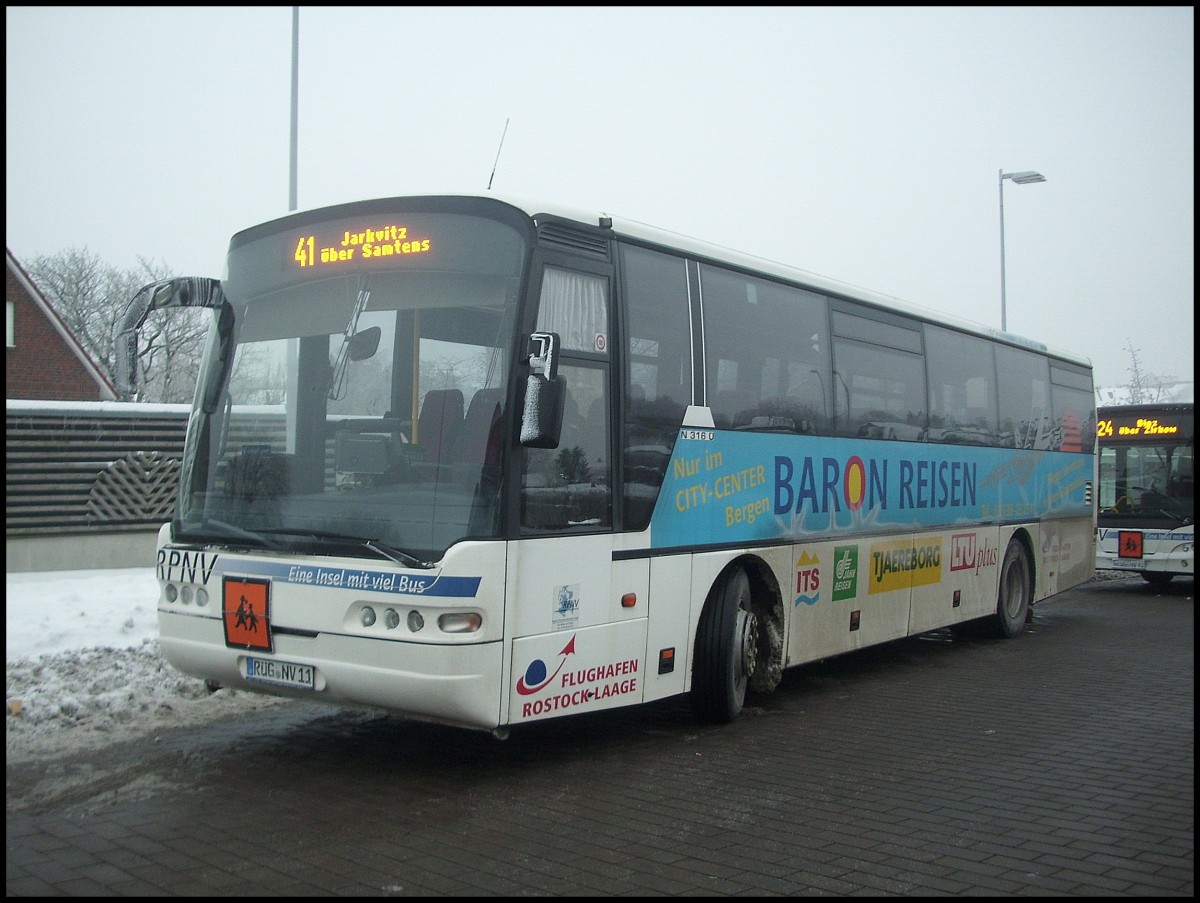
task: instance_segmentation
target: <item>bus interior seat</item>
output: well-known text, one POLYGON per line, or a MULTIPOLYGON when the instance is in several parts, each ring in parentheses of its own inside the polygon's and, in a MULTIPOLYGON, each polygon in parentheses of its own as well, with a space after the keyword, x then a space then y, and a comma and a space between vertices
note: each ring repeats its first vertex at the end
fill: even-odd
POLYGON ((471 400, 458 439, 450 454, 454 464, 456 481, 486 489, 498 485, 502 440, 501 418, 504 395, 502 388, 487 388, 476 391, 471 400))
POLYGON ((474 464, 499 464, 500 439, 498 427, 503 399, 503 390, 499 388, 485 388, 477 391, 473 396, 467 409, 459 441, 456 446, 454 456, 457 461, 474 464))
POLYGON ((448 458, 461 430, 464 419, 464 397, 459 388, 430 389, 425 395, 418 418, 416 439, 419 446, 423 449, 425 463, 442 463, 444 456, 448 458))

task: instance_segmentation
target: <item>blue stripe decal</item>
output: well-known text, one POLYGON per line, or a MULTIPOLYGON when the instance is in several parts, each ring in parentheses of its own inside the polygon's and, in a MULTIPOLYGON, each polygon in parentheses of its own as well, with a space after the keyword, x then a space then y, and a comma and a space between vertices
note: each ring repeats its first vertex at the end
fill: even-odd
POLYGON ((223 558, 222 563, 227 565, 226 572, 244 575, 269 577, 276 582, 321 587, 421 596, 475 598, 482 578, 477 577, 429 575, 370 570, 361 568, 229 559, 223 558))

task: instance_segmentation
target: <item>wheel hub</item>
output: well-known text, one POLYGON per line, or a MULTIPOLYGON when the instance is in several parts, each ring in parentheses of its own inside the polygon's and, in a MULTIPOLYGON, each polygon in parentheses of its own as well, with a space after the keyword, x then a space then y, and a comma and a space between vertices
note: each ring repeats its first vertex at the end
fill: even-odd
POLYGON ((756 668, 757 658, 757 619, 756 614, 742 610, 739 614, 741 625, 740 635, 741 657, 741 671, 748 678, 752 676, 756 668))

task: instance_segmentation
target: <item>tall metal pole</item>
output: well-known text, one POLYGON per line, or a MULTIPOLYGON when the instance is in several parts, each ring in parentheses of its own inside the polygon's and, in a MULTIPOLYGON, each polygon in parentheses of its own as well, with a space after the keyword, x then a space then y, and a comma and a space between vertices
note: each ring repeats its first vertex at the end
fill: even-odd
POLYGON ((1006 303, 1005 258, 1004 215, 1003 192, 1004 175, 1002 167, 999 171, 999 205, 1000 227, 1000 282, 1001 296, 1000 301, 1001 323, 1001 330, 1006 332, 1006 303))
POLYGON ((1004 219, 1003 184, 1005 179, 1011 179, 1017 184, 1028 184, 1047 181, 1041 173, 1034 171, 1025 171, 1006 173, 1001 169, 998 176, 999 184, 1000 238, 1001 262, 1001 331, 1007 331, 1006 314, 1005 254, 1004 245, 1004 219))
POLYGON ((290 164, 289 187, 289 212, 297 209, 298 202, 297 193, 298 126, 298 95, 299 7, 294 7, 292 21, 291 117, 290 130, 290 164))

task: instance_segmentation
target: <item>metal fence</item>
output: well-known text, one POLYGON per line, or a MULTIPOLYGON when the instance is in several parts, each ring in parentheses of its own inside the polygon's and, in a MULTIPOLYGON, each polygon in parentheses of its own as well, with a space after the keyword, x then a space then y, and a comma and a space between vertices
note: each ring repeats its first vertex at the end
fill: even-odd
POLYGON ((188 405, 158 405, 111 402, 44 402, 8 400, 6 414, 6 537, 62 536, 68 534, 143 532, 171 518, 188 417, 188 405))

